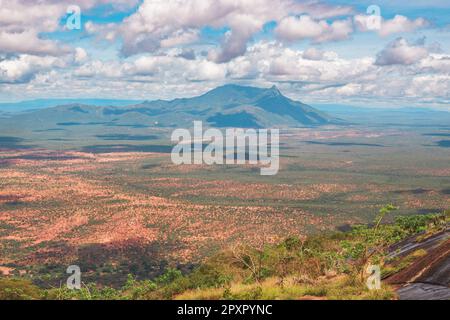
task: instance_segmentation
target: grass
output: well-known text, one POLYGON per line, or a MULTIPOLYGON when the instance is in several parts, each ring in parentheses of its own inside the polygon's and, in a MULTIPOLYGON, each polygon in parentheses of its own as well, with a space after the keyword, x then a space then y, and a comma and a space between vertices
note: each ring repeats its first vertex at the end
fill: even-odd
POLYGON ((23 279, 10 279, 0 278, 0 300, 35 300, 42 299, 42 295, 43 291, 36 286, 31 283, 31 281, 23 279))
POLYGON ((297 283, 295 277, 288 278, 282 286, 279 284, 279 278, 273 277, 265 280, 259 284, 250 284, 234 283, 225 289, 221 288, 214 288, 190 290, 174 297, 178 300, 218 300, 222 299, 233 300, 244 300, 248 299, 269 300, 313 300, 317 299, 340 300, 346 300, 350 299, 361 300, 385 300, 394 299, 396 296, 391 287, 384 286, 379 290, 368 290, 364 283, 356 283, 349 277, 337 277, 333 279, 325 281, 320 281, 314 285, 302 285, 297 283))

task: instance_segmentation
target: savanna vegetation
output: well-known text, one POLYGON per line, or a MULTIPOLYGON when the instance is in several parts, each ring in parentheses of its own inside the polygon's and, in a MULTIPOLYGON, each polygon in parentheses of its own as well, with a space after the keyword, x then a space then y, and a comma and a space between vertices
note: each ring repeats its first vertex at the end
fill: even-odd
POLYGON ((412 235, 420 234, 425 238, 447 228, 450 221, 450 211, 438 214, 401 216, 389 217, 389 223, 384 222, 389 214, 398 208, 388 205, 380 210, 373 224, 353 226, 349 232, 331 232, 312 235, 305 238, 290 237, 275 245, 262 244, 258 247, 243 244, 234 246, 212 256, 199 265, 191 272, 183 273, 175 268, 168 268, 164 274, 150 280, 138 280, 131 274, 121 288, 114 288, 93 283, 83 283, 80 290, 69 290, 64 286, 47 289, 38 288, 29 278, 0 278, 0 300, 11 299, 89 300, 170 299, 318 299, 396 299, 396 294, 392 287, 383 284, 379 290, 369 290, 366 282, 368 265, 380 265, 382 276, 398 272, 424 253, 415 252, 393 267, 388 255, 390 246, 412 235))

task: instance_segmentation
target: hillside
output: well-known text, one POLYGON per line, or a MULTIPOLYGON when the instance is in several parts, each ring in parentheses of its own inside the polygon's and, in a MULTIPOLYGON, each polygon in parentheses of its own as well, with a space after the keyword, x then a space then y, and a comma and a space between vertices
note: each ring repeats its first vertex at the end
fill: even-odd
MULTIPOLYGON (((381 209, 372 227, 363 225, 355 226, 348 232, 336 232, 310 236, 306 238, 290 237, 277 244, 254 247, 245 244, 233 246, 211 256, 191 271, 184 274, 175 268, 167 268, 165 273, 153 279, 139 280, 130 275, 124 285, 118 289, 97 285, 93 283, 85 284, 81 290, 69 290, 63 287, 43 291, 26 279, 0 278, 0 299, 79 299, 83 300, 136 299, 228 300, 279 299, 318 300, 331 299, 372 299, 381 300, 403 298, 405 287, 398 287, 403 281, 405 272, 410 274, 409 270, 415 269, 425 258, 428 262, 427 271, 439 267, 434 277, 445 279, 437 295, 431 296, 426 290, 415 292, 414 299, 450 299, 450 291, 447 278, 438 271, 448 272, 445 262, 448 257, 448 239, 449 211, 441 214, 396 217, 394 222, 386 224, 381 222, 395 207, 387 206, 381 209), (366 267, 371 264, 381 266, 381 276, 388 279, 383 281, 380 289, 370 291, 366 285, 366 267), (437 248, 441 251, 440 258, 433 261, 429 259, 437 248)), ((409 294, 405 299, 412 298, 409 294)))
POLYGON ((193 121, 202 121, 216 127, 241 127, 245 128, 276 127, 291 127, 321 125, 338 122, 339 121, 307 105, 287 98, 275 87, 265 89, 232 85, 224 85, 197 97, 167 101, 162 100, 150 101, 128 106, 97 106, 78 104, 73 104, 38 110, 23 114, 13 115, 11 119, 13 122, 40 128, 55 126, 81 126, 92 125, 148 127, 191 127, 193 121))

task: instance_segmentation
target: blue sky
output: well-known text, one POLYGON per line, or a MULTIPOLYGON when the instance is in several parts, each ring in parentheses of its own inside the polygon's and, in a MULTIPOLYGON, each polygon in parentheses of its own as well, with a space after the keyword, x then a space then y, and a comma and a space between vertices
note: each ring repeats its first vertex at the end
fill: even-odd
POLYGON ((216 86, 228 83, 262 86, 276 85, 287 95, 309 103, 343 103, 365 106, 416 106, 448 109, 450 98, 450 5, 448 1, 364 1, 230 0, 157 0, 125 1, 85 0, 75 1, 81 11, 81 30, 67 30, 67 8, 75 2, 43 0, 37 5, 25 0, 0 1, 0 102, 47 98, 168 99, 200 94, 216 86), (366 10, 372 3, 380 7, 381 21, 374 26, 366 10))

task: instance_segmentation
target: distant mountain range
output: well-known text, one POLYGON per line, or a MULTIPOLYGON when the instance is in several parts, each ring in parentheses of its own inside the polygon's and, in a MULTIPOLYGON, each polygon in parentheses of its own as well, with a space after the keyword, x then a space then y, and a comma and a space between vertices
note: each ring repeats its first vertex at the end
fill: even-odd
POLYGON ((332 124, 366 124, 395 126, 402 125, 448 127, 450 120, 450 112, 421 108, 381 108, 357 107, 335 104, 315 105, 315 108, 300 102, 285 97, 276 87, 262 88, 234 85, 224 85, 197 97, 171 100, 141 101, 131 100, 93 99, 46 99, 0 104, 0 126, 14 127, 18 125, 32 129, 58 128, 80 126, 98 126, 140 128, 155 127, 191 127, 193 121, 201 121, 214 127, 268 127, 299 127, 332 124))
POLYGON ((74 104, 78 104, 98 106, 123 106, 141 103, 143 100, 126 100, 104 99, 35 99, 37 100, 32 100, 16 102, 0 103, 0 112, 9 113, 13 113, 30 111, 44 109, 63 105, 74 104))
POLYGON ((405 125, 410 126, 432 126, 449 128, 450 120, 450 112, 443 110, 438 110, 430 108, 406 107, 384 108, 362 107, 334 104, 318 104, 314 106, 323 112, 329 113, 336 117, 343 119, 349 123, 381 125, 386 126, 401 126, 405 125))
POLYGON ((232 85, 225 85, 212 90, 203 95, 193 98, 177 99, 170 101, 161 100, 144 102, 130 105, 109 103, 105 100, 92 101, 94 105, 76 103, 43 109, 37 102, 33 111, 18 114, 11 117, 11 121, 20 121, 51 124, 62 126, 70 126, 96 124, 135 126, 184 127, 191 127, 193 121, 201 121, 215 127, 238 127, 245 128, 309 126, 339 123, 339 119, 334 119, 325 113, 305 104, 285 97, 275 86, 269 89, 232 85))

